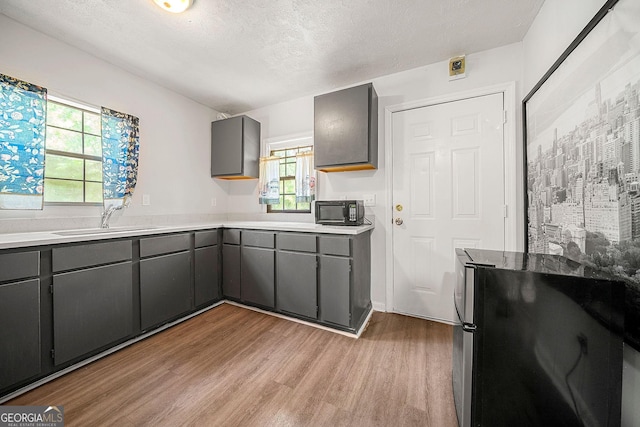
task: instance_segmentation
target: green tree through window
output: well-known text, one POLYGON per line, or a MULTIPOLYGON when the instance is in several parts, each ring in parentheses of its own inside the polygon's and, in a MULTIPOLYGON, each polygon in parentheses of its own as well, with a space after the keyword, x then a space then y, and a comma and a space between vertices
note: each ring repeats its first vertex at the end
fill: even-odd
POLYGON ((102 157, 101 118, 99 113, 58 102, 49 100, 47 106, 45 153, 45 168, 44 199, 46 203, 85 204, 102 203, 102 157))

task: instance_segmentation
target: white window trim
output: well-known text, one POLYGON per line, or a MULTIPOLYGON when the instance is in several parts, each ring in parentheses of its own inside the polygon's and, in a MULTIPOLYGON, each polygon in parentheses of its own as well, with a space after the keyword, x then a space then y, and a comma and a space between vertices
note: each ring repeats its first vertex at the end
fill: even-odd
POLYGON ((264 157, 269 157, 272 150, 279 150, 304 146, 313 145, 313 132, 303 132, 305 133, 294 134, 282 137, 269 138, 264 140, 262 155, 264 157))
POLYGON ((46 99, 48 100, 62 104, 68 105, 73 107, 89 111, 97 114, 101 114, 101 110, 100 107, 93 106, 76 101, 65 97, 48 94, 46 99))

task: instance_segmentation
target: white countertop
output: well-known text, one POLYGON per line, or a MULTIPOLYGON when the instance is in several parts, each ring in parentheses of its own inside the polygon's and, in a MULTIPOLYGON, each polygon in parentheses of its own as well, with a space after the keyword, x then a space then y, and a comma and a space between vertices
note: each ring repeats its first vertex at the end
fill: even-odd
POLYGON ((196 223, 173 225, 145 225, 114 227, 107 229, 94 228, 90 229, 30 232, 18 233, 0 233, 0 249, 7 249, 89 241, 93 241, 126 237, 154 235, 176 232, 220 228, 233 228, 263 230, 304 232, 328 234, 355 235, 374 229, 374 225, 350 226, 329 226, 312 223, 281 222, 271 221, 221 221, 223 222, 196 223))

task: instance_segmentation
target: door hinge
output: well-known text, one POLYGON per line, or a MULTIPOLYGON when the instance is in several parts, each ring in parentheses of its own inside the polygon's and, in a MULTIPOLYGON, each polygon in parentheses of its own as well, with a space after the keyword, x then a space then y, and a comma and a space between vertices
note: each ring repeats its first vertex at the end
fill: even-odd
POLYGON ((503 124, 506 124, 507 123, 507 119, 508 115, 507 116, 508 111, 507 110, 503 110, 503 124))
POLYGON ((52 359, 55 359, 55 349, 51 349, 50 351, 50 355, 52 359))
POLYGON ((503 205, 503 214, 504 218, 508 218, 508 205, 503 205))

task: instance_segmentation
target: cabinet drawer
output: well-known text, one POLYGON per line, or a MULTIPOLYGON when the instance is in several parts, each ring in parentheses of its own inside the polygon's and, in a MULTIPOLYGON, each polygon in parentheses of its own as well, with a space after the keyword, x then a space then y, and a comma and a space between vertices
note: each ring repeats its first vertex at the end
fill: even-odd
POLYGON ((279 250, 287 250, 301 252, 316 252, 316 236, 312 234, 281 233, 277 237, 277 245, 279 250))
POLYGON ((209 231, 195 232, 195 248, 199 248, 209 246, 213 246, 218 244, 218 230, 213 230, 209 231))
POLYGON ((351 239, 347 237, 321 236, 318 238, 319 252, 322 254, 344 256, 351 256, 351 239))
POLYGON ((56 248, 52 248, 52 260, 53 272, 55 272, 118 262, 132 260, 132 245, 130 240, 85 244, 56 248))
POLYGON ((188 233, 163 236, 141 239, 140 242, 140 257, 146 257, 163 254, 188 250, 190 247, 190 237, 188 233))
POLYGON ((244 246, 248 246, 268 248, 275 248, 275 234, 271 232, 267 232, 249 231, 244 230, 242 233, 242 241, 244 246))
POLYGON ((0 254, 0 282, 31 277, 35 277, 39 275, 39 263, 40 251, 32 251, 30 252, 10 253, 0 254))
POLYGON ((239 245, 240 243, 240 230, 236 229, 224 229, 223 232, 223 243, 228 244, 232 244, 239 245))

